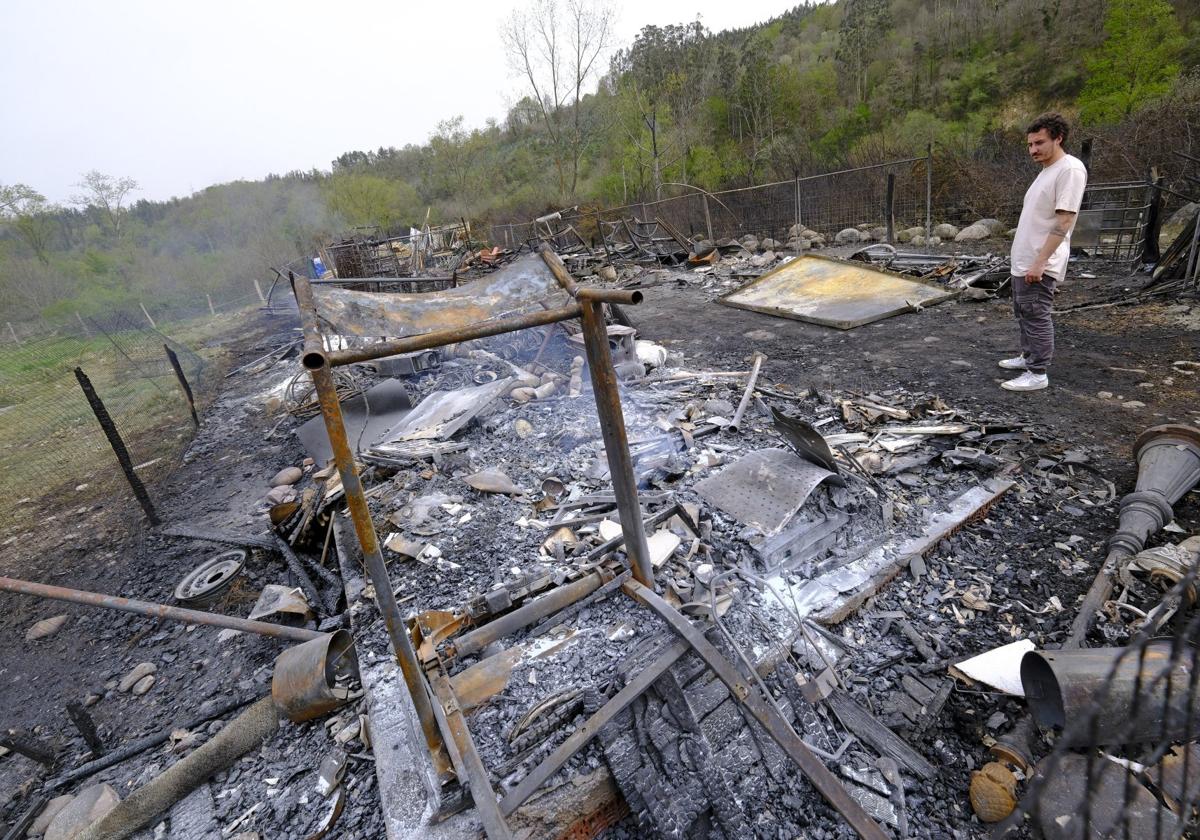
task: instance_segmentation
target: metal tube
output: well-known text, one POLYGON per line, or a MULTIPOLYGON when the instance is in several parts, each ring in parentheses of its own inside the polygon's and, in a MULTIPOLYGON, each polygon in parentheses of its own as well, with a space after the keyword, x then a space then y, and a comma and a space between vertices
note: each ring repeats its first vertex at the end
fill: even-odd
MULTIPOLYGON (((434 763, 440 774, 448 765, 443 742, 409 632, 396 600, 347 435, 330 364, 322 351, 318 358, 318 368, 310 369, 356 534, 375 593, 375 600, 382 616, 434 763)), ((311 286, 305 277, 295 277, 293 282, 306 342, 305 366, 309 366, 307 347, 323 347, 311 286)))
POLYGON ((1146 643, 1144 652, 1135 647, 1028 652, 1019 665, 1022 685, 1032 717, 1042 727, 1064 730, 1057 743, 1073 748, 1090 748, 1102 745, 1118 745, 1173 740, 1195 731, 1196 721, 1187 708, 1191 673, 1196 665, 1197 650, 1189 644, 1176 655, 1174 640, 1164 639, 1146 643))
POLYGON ((533 600, 517 609, 459 637, 453 644, 456 655, 461 657, 473 654, 492 642, 505 637, 531 624, 564 608, 586 596, 601 586, 605 578, 597 571, 571 583, 559 587, 533 600))
POLYGON ((390 356, 431 349, 457 343, 565 321, 580 317, 579 305, 570 305, 565 307, 537 311, 514 317, 487 321, 471 326, 441 330, 378 343, 363 347, 327 352, 321 344, 306 341, 302 358, 304 366, 311 371, 320 366, 324 357, 331 368, 390 356))
POLYGON ((584 287, 578 289, 576 299, 582 301, 586 300, 618 304, 638 304, 642 302, 643 296, 641 292, 637 290, 600 289, 598 288, 584 287))
POLYGON ((0 577, 0 591, 5 591, 144 615, 155 618, 176 620, 190 623, 231 629, 293 641, 303 642, 326 635, 317 631, 234 617, 221 614, 187 609, 115 596, 37 583, 6 577, 0 577))
POLYGON ((653 589, 653 574, 637 492, 637 485, 624 422, 616 376, 612 363, 610 347, 601 304, 594 301, 586 301, 581 304, 583 315, 583 332, 586 354, 617 506, 634 577, 639 583, 653 589))
POLYGON ((764 354, 756 352, 745 391, 737 409, 731 421, 725 428, 730 432, 735 434, 739 432, 743 415, 753 395, 756 386, 762 363, 766 358, 764 354))

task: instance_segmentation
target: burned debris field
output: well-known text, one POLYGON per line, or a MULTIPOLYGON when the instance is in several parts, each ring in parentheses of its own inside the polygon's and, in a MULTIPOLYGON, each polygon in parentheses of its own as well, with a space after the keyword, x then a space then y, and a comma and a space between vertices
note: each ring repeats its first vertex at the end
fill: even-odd
POLYGON ((1031 395, 1001 391, 995 362, 1014 346, 1006 267, 993 240, 916 252, 808 239, 796 258, 783 243, 614 236, 593 250, 555 239, 477 252, 449 277, 418 265, 388 265, 389 277, 294 279, 294 292, 221 340, 224 379, 199 405, 200 425, 172 473, 151 485, 157 526, 128 505, 78 507, 66 493, 41 501, 55 524, 6 545, 0 820, 11 838, 742 837, 784 838, 1049 836, 1190 836, 1199 786, 1191 710, 1200 465, 1196 299, 1186 293, 1130 300, 1128 272, 1106 260, 1084 260, 1058 298, 1059 355, 1053 388, 1031 395))

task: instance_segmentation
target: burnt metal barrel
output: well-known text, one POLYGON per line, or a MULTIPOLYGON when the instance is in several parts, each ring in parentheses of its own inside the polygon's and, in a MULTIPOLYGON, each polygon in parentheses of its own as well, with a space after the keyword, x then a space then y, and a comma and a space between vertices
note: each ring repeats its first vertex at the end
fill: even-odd
POLYGON ((1020 675, 1029 710, 1039 726, 1063 731, 1059 742, 1073 748, 1190 739, 1200 736, 1200 701, 1193 696, 1198 688, 1193 678, 1197 655, 1195 646, 1178 641, 1164 639, 1149 641, 1142 647, 1031 651, 1021 660, 1020 675))

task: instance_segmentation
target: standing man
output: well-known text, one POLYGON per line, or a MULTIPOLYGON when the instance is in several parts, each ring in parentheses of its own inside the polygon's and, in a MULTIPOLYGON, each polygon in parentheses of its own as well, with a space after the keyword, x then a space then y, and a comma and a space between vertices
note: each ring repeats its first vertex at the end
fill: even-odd
POLYGON ((1054 353, 1054 331, 1051 313, 1057 283, 1065 276, 1070 248, 1070 238, 1086 187, 1087 173, 1082 161, 1062 150, 1070 129, 1066 121, 1059 113, 1047 113, 1037 118, 1027 129, 1027 143, 1030 156, 1043 167, 1025 194, 1020 218, 1011 251, 1011 281, 1014 310, 1020 332, 1021 355, 1000 361, 1000 368, 1024 371, 1020 376, 1002 383, 1001 387, 1014 391, 1035 391, 1048 387, 1047 369, 1054 353))

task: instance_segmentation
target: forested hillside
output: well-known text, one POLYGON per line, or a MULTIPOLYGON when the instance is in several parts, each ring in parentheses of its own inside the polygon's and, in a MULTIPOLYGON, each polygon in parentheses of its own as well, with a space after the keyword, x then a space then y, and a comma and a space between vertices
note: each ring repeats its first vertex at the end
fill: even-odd
POLYGON ((81 175, 80 193, 69 208, 48 204, 33 184, 0 185, 0 289, 8 319, 63 316, 122 306, 144 297, 169 299, 246 289, 250 278, 309 251, 328 236, 357 225, 396 228, 425 221, 526 219, 547 209, 581 203, 610 205, 675 193, 689 185, 710 189, 756 183, 923 152, 931 142, 947 177, 1003 172, 996 162, 1021 160, 1021 128, 1036 112, 1057 107, 1072 116, 1080 132, 1098 137, 1097 166, 1123 178, 1165 159, 1170 148, 1198 153, 1200 140, 1200 7, 1192 0, 848 0, 820 5, 803 4, 758 27, 710 34, 699 22, 643 29, 632 44, 611 44, 611 20, 602 6, 570 8, 538 0, 513 16, 504 36, 526 95, 501 120, 473 127, 449 113, 424 145, 345 152, 324 169, 210 187, 188 197, 160 203, 138 200, 134 173, 81 175), (550 26, 559 34, 556 54, 538 47, 550 26))

